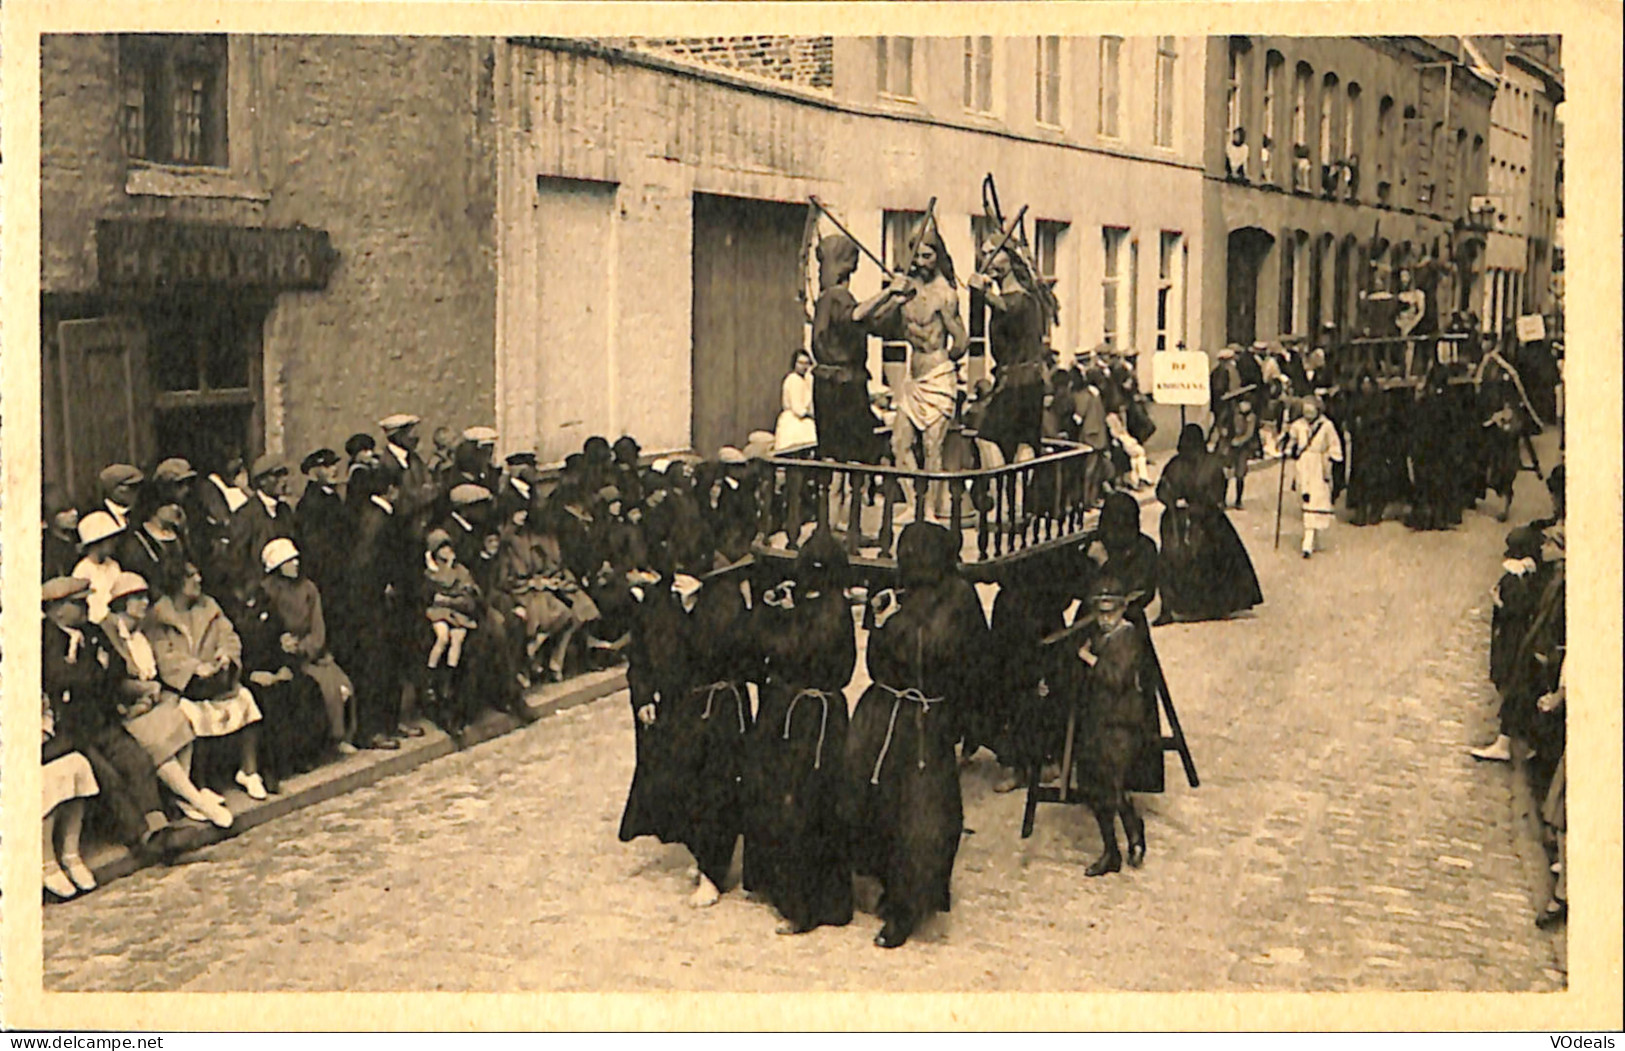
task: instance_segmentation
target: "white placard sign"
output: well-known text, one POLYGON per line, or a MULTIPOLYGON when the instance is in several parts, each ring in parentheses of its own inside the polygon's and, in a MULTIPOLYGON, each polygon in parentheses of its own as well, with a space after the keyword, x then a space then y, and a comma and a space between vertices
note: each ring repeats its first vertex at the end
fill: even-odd
POLYGON ((1545 333, 1544 316, 1536 314, 1519 316, 1516 322, 1516 333, 1520 342, 1525 343, 1541 341, 1546 338, 1545 333))
POLYGON ((1153 354, 1153 400, 1158 404, 1172 405, 1205 406, 1210 402, 1210 364, 1207 354, 1201 351, 1161 351, 1153 354))

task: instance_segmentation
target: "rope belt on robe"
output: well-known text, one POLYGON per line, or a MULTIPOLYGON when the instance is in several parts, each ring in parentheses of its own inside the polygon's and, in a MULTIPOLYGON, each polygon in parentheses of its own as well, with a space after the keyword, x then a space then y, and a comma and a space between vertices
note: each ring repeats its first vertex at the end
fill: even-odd
POLYGON ((821 769, 821 756, 826 736, 828 716, 833 693, 809 687, 801 690, 795 695, 787 709, 782 737, 783 740, 789 740, 793 715, 796 707, 800 700, 807 697, 817 698, 821 703, 821 717, 820 728, 816 746, 814 769, 821 769))
POLYGON ((720 680, 710 684, 693 688, 694 693, 706 691, 705 709, 701 717, 703 721, 708 721, 712 715, 714 698, 720 692, 725 689, 733 693, 738 714, 741 734, 747 731, 747 720, 744 705, 744 699, 737 684, 728 680, 720 680))
POLYGON ((908 701, 918 706, 916 716, 920 737, 918 768, 923 770, 925 766, 924 719, 934 705, 944 703, 944 697, 928 697, 920 690, 913 687, 899 689, 882 682, 874 683, 894 696, 894 701, 888 723, 887 732, 870 780, 870 785, 878 785, 880 773, 894 736, 895 726, 902 702, 908 701))

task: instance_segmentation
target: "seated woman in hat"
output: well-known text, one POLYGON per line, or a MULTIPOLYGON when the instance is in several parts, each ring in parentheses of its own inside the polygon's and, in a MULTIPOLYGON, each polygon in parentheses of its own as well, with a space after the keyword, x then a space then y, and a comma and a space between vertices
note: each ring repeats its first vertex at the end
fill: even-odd
POLYGON ((83 556, 73 569, 72 577, 87 581, 90 586, 88 612, 90 624, 100 624, 107 615, 112 587, 123 570, 116 557, 116 549, 125 530, 107 511, 93 511, 81 520, 78 528, 83 556))
POLYGON ((137 498, 131 517, 131 526, 120 536, 116 553, 117 561, 123 570, 137 574, 160 593, 182 573, 189 556, 184 539, 185 514, 180 503, 163 493, 154 485, 143 489, 137 498))
POLYGON ((71 576, 73 568, 80 559, 78 527, 79 512, 57 486, 47 483, 42 489, 42 580, 71 576))
POLYGON ((188 563, 180 580, 156 600, 144 627, 158 664, 159 677, 165 688, 178 697, 180 706, 198 738, 225 738, 237 735, 240 762, 234 780, 254 799, 264 799, 268 793, 259 772, 258 753, 259 726, 262 714, 251 691, 240 682, 243 670, 241 639, 216 600, 205 594, 197 567, 188 563))
POLYGON ((599 610, 566 566, 557 534, 535 520, 538 516, 528 511, 515 511, 510 526, 504 531, 500 559, 494 584, 497 590, 514 598, 514 615, 524 622, 521 633, 526 640, 526 656, 532 663, 533 674, 540 678, 544 665, 552 681, 563 680, 565 659, 570 642, 582 626, 598 619, 599 610), (541 651, 551 643, 551 652, 543 665, 541 651))
POLYGON ((261 555, 265 576, 261 584, 281 625, 278 646, 292 657, 294 670, 313 681, 320 691, 326 719, 328 744, 341 756, 355 753, 353 740, 356 729, 355 689, 351 679, 331 653, 328 621, 322 595, 316 583, 305 575, 303 552, 290 540, 280 537, 267 544, 261 555))
MULTIPOLYGON (((321 685, 304 671, 306 662, 299 643, 310 640, 313 618, 320 616, 318 593, 310 582, 300 579, 298 551, 283 537, 268 542, 260 556, 262 573, 244 599, 240 614, 233 622, 241 639, 243 669, 264 717, 258 726, 261 776, 268 791, 277 793, 281 780, 315 767, 333 746, 333 717, 325 702, 321 685)), ((338 713, 339 728, 344 728, 344 706, 341 701, 338 713)))
POLYGON ((195 734, 176 697, 162 689, 155 655, 142 628, 151 603, 147 582, 137 574, 124 572, 113 587, 110 614, 103 624, 104 634, 122 662, 119 709, 126 730, 142 747, 155 767, 158 780, 176 796, 182 813, 193 820, 230 828, 233 818, 220 795, 194 785, 190 775, 195 734))
POLYGON ((53 578, 42 587, 41 685, 50 709, 51 736, 41 757, 45 763, 77 750, 89 761, 100 790, 99 799, 119 839, 135 851, 164 851, 173 844, 152 762, 137 740, 125 729, 118 707, 122 700, 120 660, 100 628, 88 622, 89 584, 80 578, 53 578))

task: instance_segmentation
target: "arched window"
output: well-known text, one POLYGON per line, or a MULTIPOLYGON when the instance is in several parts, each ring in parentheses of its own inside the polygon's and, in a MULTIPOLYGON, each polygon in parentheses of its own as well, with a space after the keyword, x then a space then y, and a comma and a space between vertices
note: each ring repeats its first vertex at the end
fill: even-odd
POLYGON ((1375 158, 1377 177, 1377 199, 1379 204, 1387 204, 1391 202, 1392 177, 1392 153, 1394 133, 1394 99, 1385 95, 1379 102, 1377 121, 1375 158))
POLYGON ((1308 147, 1308 96, 1313 74, 1312 68, 1306 63, 1297 64, 1294 84, 1292 130, 1294 147, 1308 147))
POLYGON ((1324 164, 1341 158, 1335 155, 1335 145, 1333 139, 1333 126, 1334 106, 1338 91, 1338 79, 1335 74, 1328 74, 1323 78, 1320 102, 1318 140, 1320 161, 1324 164))
POLYGON ((1262 103, 1262 136, 1259 141, 1260 151, 1260 167, 1262 182, 1271 183, 1276 182, 1276 174, 1280 169, 1280 161, 1276 158, 1280 148, 1278 120, 1280 82, 1285 58, 1277 51, 1269 51, 1266 57, 1262 103))
POLYGON ((1309 93, 1313 78, 1312 68, 1306 63, 1298 63, 1294 80, 1292 130, 1293 139, 1292 160, 1292 187, 1295 192, 1307 193, 1312 191, 1312 165, 1309 142, 1309 93))
POLYGON ((1361 125, 1361 86, 1352 82, 1347 85, 1347 98, 1343 118, 1343 154, 1345 159, 1357 158, 1360 147, 1360 141, 1363 129, 1361 125))
POLYGON ((1245 36, 1233 36, 1229 39, 1227 87, 1227 142, 1236 128, 1246 128, 1245 105, 1245 79, 1247 55, 1251 47, 1250 41, 1245 36))

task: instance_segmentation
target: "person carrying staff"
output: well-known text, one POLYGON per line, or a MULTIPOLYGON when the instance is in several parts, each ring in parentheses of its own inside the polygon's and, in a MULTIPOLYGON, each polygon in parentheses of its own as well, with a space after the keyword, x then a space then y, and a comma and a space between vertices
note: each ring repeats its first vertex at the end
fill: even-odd
POLYGON ((842 233, 822 238, 817 247, 821 291, 814 305, 812 334, 813 368, 813 418, 817 420, 816 434, 820 458, 861 463, 877 463, 883 452, 883 443, 875 433, 879 423, 872 410, 868 393, 867 349, 868 327, 865 320, 890 293, 885 291, 860 305, 848 286, 860 262, 857 243, 842 233))
POLYGON ((978 433, 982 441, 983 466, 996 466, 1032 458, 1041 452, 1045 387, 1043 369, 1044 305, 1035 292, 1023 285, 1013 263, 1010 248, 987 245, 983 250, 990 253, 985 263, 986 273, 974 272, 966 279, 969 288, 981 290, 992 313, 988 327, 989 349, 996 367, 996 380, 978 433))

